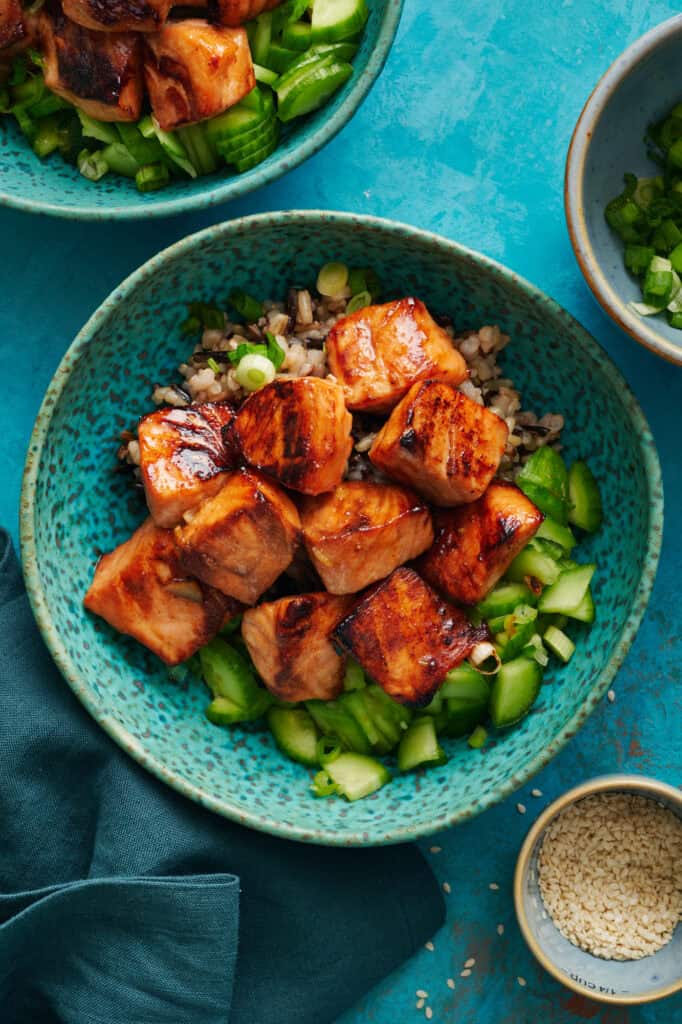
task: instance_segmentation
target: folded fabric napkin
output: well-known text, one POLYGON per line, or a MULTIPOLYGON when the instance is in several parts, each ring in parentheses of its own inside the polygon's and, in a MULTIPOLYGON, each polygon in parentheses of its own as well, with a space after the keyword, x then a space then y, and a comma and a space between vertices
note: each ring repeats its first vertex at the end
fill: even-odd
POLYGON ((57 671, 36 629, 10 539, 0 530, 0 1018, 4 1024, 261 1024, 322 1024, 332 1021, 375 983, 412 954, 444 921, 443 898, 432 874, 415 846, 360 850, 325 849, 284 841, 245 829, 214 816, 164 786, 124 754, 87 715, 57 671))

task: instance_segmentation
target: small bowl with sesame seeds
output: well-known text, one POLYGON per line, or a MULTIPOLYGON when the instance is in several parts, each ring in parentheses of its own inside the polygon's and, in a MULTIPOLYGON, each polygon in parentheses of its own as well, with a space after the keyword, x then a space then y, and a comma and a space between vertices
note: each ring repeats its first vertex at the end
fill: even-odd
POLYGON ((540 964, 559 981, 576 993, 610 1004, 631 1005, 650 1002, 682 991, 682 792, 673 786, 641 775, 618 775, 603 776, 586 782, 560 796, 538 818, 525 839, 518 858, 514 882, 515 910, 524 939, 540 964))

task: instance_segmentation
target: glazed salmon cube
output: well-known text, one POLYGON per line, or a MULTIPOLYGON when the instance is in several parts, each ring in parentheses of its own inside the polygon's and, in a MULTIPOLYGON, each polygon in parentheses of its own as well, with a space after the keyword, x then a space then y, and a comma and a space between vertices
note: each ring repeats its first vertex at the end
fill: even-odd
POLYGON ((158 30, 164 23, 172 6, 172 0, 117 0, 113 3, 100 0, 62 0, 62 8, 67 18, 87 28, 105 32, 124 31, 152 32, 158 30))
POLYGON ((100 559, 91 585, 84 599, 84 607, 103 618, 118 631, 133 637, 152 651, 168 665, 174 665, 186 660, 215 635, 226 616, 232 617, 240 607, 232 599, 188 576, 180 566, 179 554, 171 531, 159 529, 149 517, 128 540, 100 559))
POLYGON ((396 407, 375 439, 369 454, 371 461, 389 476, 413 487, 434 504, 441 506, 453 506, 474 501, 482 495, 490 483, 500 463, 508 437, 508 427, 501 418, 442 381, 426 381, 414 384, 405 397, 396 407))
POLYGON ((343 387, 347 406, 352 411, 388 412, 395 406, 416 381, 426 379, 443 380, 457 386, 468 374, 465 361, 446 332, 437 325, 422 302, 413 298, 405 298, 386 304, 366 307, 338 321, 327 336, 326 347, 329 369, 343 387))
POLYGON ((229 476, 219 493, 207 500, 195 511, 186 514, 187 524, 176 529, 175 534, 181 553, 181 560, 186 572, 244 603, 251 606, 292 562, 300 534, 300 521, 297 510, 287 495, 268 479, 254 472, 240 471, 229 476))
POLYGON ((229 26, 239 26, 265 12, 271 10, 282 4, 282 0, 214 0, 211 6, 212 17, 221 24, 229 26))
POLYGON ((256 82, 246 30, 212 25, 202 19, 187 19, 175 22, 169 20, 159 32, 145 36, 144 75, 153 112, 162 129, 170 131, 180 126, 200 121, 217 115, 238 102, 253 89, 256 82))
POLYGON ((148 507, 155 522, 162 527, 172 527, 180 523, 185 513, 221 489, 226 479, 225 472, 236 467, 237 460, 229 439, 229 430, 235 415, 232 405, 222 402, 179 408, 166 408, 158 410, 142 418, 138 426, 138 438, 140 453, 140 466, 148 507))
POLYGON ((345 666, 345 657, 339 655, 331 640, 332 632, 353 606, 354 598, 336 596, 325 593, 311 593, 286 597, 274 602, 262 604, 245 612, 242 622, 242 635, 257 670, 269 690, 282 700, 295 702, 313 699, 332 700, 342 692, 345 666))
POLYGON ((334 636, 338 643, 359 662, 365 671, 394 701, 411 706, 423 706, 429 703, 448 672, 468 656, 476 644, 488 638, 487 627, 474 627, 460 610, 443 601, 414 570, 402 567, 373 589, 337 627, 334 636))
POLYGON ((134 33, 110 33, 94 32, 67 19, 56 3, 42 9, 39 21, 40 39, 45 60, 44 71, 45 84, 51 90, 77 106, 95 119, 107 121, 137 121, 141 115, 143 95, 142 66, 142 53, 140 36, 134 33))
POLYGON ((20 45, 27 35, 23 9, 19 0, 0 0, 0 51, 12 49, 20 45))
POLYGON ((544 517, 537 507, 513 484, 494 481, 482 497, 475 502, 452 510, 439 510, 434 515, 435 540, 433 545, 420 561, 420 570, 428 581, 450 599, 464 604, 473 605, 484 597, 504 574, 513 560, 539 529, 544 517))
POLYGON ((333 490, 341 481, 352 446, 351 432, 352 420, 346 409, 341 388, 335 382, 312 377, 303 377, 295 379, 277 380, 255 392, 242 404, 235 421, 235 437, 247 462, 274 477, 287 487, 300 492, 314 495, 333 490))
POLYGON ((304 541, 310 558, 327 590, 335 594, 353 593, 389 575, 394 569, 425 551, 434 540, 429 508, 414 493, 397 486, 367 481, 344 481, 331 493, 305 499, 301 511, 304 541))

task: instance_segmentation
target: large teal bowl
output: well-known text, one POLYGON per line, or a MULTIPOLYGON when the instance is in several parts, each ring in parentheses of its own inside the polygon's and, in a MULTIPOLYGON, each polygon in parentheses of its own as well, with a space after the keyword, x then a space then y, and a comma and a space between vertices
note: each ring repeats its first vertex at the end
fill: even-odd
POLYGON ((168 216, 206 208, 238 198, 277 179, 316 153, 348 123, 380 74, 396 34, 404 0, 369 0, 370 14, 359 51, 353 61, 354 75, 323 109, 286 127, 276 151, 265 161, 244 174, 235 175, 226 170, 192 180, 178 180, 159 192, 140 194, 131 180, 110 174, 95 185, 83 178, 78 171, 57 157, 42 161, 37 158, 10 118, 0 117, 0 204, 31 212, 82 220, 130 219, 168 216))
POLYGON ((663 519, 660 467, 649 428, 627 384, 596 342, 563 309, 528 283, 495 262, 444 239, 407 226, 366 217, 308 211, 250 217, 207 229, 161 252, 125 281, 94 314, 66 354, 45 397, 29 448, 22 498, 22 550, 29 594, 43 635, 69 685, 103 728, 138 761, 169 784, 210 809, 250 826, 296 839, 329 844, 367 845, 403 840, 431 833, 471 817, 513 792, 547 763, 576 732, 608 688, 626 653, 645 610, 657 564, 663 519), (602 483, 606 507, 605 527, 581 551, 600 566, 594 582, 599 617, 590 632, 578 630, 577 652, 567 668, 552 668, 537 705, 521 725, 475 752, 460 741, 448 742, 449 764, 426 773, 398 777, 376 796, 350 805, 338 800, 315 800, 310 793, 308 772, 279 755, 269 734, 213 728, 202 715, 208 699, 202 685, 173 683, 154 658, 83 611, 81 602, 100 552, 123 540, 144 517, 143 507, 121 475, 112 472, 117 435, 148 408, 151 383, 169 379, 188 348, 178 329, 187 299, 214 299, 238 285, 260 296, 283 296, 288 283, 314 280, 318 265, 333 258, 376 268, 389 293, 420 295, 433 310, 450 312, 459 328, 498 322, 513 338, 503 358, 506 371, 518 382, 531 409, 564 412, 567 422, 564 438, 568 457, 587 457, 602 483))

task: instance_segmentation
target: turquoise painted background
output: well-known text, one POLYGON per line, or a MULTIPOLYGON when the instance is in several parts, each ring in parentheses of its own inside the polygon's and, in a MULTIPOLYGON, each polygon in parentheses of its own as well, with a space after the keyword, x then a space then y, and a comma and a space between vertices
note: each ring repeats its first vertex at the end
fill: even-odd
POLYGON ((31 425, 45 389, 68 342, 100 301, 123 277, 161 247, 213 221, 255 211, 300 207, 331 207, 397 218, 438 231, 501 260, 538 284, 577 316, 609 351, 637 393, 659 444, 666 490, 666 530, 659 574, 648 615, 616 684, 614 704, 604 702, 570 746, 533 782, 544 795, 532 798, 529 787, 512 800, 424 846, 439 878, 451 886, 448 923, 435 938, 435 951, 424 951, 367 997, 341 1024, 397 1024, 425 1018, 415 1007, 417 988, 428 990, 434 1023, 491 1024, 674 1024, 682 1019, 682 998, 633 1010, 607 1009, 572 996, 548 978, 525 949, 514 922, 510 888, 516 851, 533 817, 549 800, 584 777, 619 769, 650 773, 678 785, 682 783, 682 619, 680 612, 682 509, 682 371, 660 361, 617 332, 593 301, 576 266, 565 229, 562 205, 563 165, 572 127, 593 84, 612 59, 641 33, 680 10, 671 3, 622 0, 488 0, 407 0, 399 38, 380 81, 356 118, 326 150, 281 181, 244 201, 204 214, 146 224, 80 225, 0 211, 0 364, 3 370, 0 459, 0 520, 16 533, 20 476, 31 425), (477 958, 470 977, 459 977, 467 957, 477 958), (516 811, 517 798, 527 806, 525 816, 516 811))

